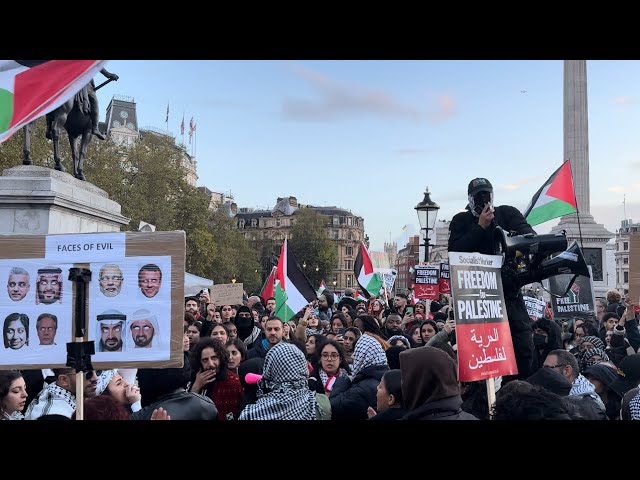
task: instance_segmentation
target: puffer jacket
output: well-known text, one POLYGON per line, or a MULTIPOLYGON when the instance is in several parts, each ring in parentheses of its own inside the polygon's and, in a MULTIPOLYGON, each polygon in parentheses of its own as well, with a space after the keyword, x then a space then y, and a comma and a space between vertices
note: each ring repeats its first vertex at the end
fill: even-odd
POLYGON ((382 377, 390 368, 385 365, 375 365, 362 369, 351 381, 346 377, 340 377, 336 380, 332 391, 330 397, 332 416, 332 420, 367 420, 368 417, 367 412, 369 406, 375 407, 377 402, 376 397, 377 387, 382 377))

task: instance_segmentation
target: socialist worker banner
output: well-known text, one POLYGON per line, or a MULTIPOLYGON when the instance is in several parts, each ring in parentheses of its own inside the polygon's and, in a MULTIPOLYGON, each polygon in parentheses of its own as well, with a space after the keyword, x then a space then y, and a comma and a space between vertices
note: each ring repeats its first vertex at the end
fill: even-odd
POLYGON ((501 376, 517 374, 517 369, 504 298, 501 275, 502 256, 471 253, 449 252, 449 263, 451 270, 452 303, 455 309, 456 327, 456 340, 458 347, 459 380, 465 382, 481 380, 501 376))

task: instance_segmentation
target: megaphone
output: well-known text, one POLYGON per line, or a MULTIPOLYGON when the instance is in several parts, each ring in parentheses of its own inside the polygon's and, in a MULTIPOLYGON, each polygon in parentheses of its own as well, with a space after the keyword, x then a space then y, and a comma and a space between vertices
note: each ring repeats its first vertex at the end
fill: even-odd
POLYGON ((503 255, 503 263, 515 271, 521 287, 528 284, 536 283, 553 276, 561 274, 574 274, 562 296, 566 295, 578 276, 590 276, 584 257, 578 243, 574 240, 568 249, 565 231, 557 234, 534 235, 536 234, 515 235, 507 234, 501 227, 496 227, 496 246, 499 254, 503 255))

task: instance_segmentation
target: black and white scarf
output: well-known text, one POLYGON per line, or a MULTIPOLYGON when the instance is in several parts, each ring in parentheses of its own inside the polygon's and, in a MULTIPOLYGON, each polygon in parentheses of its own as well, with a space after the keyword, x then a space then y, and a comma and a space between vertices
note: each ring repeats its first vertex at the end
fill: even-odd
POLYGON ((388 366, 387 357, 380 343, 373 337, 367 334, 363 334, 357 341, 353 354, 353 366, 352 373, 354 377, 361 371, 366 368, 372 366, 388 366))
POLYGON ((316 420, 316 401, 315 392, 310 391, 308 387, 308 377, 309 373, 306 360, 301 350, 291 343, 280 342, 268 350, 265 360, 262 379, 258 382, 257 402, 248 406, 240 413, 239 420, 316 420))

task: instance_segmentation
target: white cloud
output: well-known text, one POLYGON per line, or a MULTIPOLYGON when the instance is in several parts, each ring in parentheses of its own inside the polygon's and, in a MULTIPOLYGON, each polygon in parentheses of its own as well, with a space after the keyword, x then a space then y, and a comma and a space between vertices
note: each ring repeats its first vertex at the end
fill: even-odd
POLYGON ((285 118, 298 121, 328 121, 343 117, 366 115, 415 122, 440 123, 450 118, 455 111, 455 100, 449 94, 434 94, 434 101, 422 108, 400 102, 390 92, 380 89, 375 89, 360 85, 353 85, 333 79, 321 73, 314 71, 294 62, 289 62, 285 64, 293 74, 309 83, 316 93, 315 98, 304 99, 288 97, 283 100, 282 113, 285 118))

